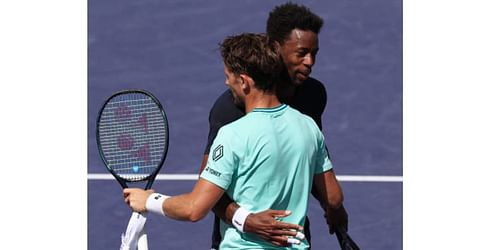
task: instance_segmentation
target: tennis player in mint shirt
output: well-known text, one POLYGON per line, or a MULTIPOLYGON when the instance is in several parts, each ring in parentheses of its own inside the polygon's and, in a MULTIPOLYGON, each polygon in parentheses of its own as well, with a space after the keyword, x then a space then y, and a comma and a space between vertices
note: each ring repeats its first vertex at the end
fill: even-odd
MULTIPOLYGON (((285 104, 272 108, 256 108, 240 119, 221 128, 212 146, 207 166, 201 174, 202 178, 222 188, 237 204, 251 212, 258 212, 269 208, 279 210, 288 210, 294 212, 282 220, 303 226, 307 209, 309 194, 312 186, 313 176, 331 170, 332 166, 326 151, 322 134, 312 119, 285 104)), ((236 228, 221 222, 222 243, 220 249, 237 249, 254 248, 264 245, 267 249, 277 247, 253 235, 241 234, 236 228)), ((299 249, 310 247, 306 241, 302 241, 300 245, 294 247, 299 249)))
MULTIPOLYGON (((267 36, 246 33, 226 38, 221 45, 221 52, 224 62, 224 70, 227 85, 236 101, 244 103, 246 115, 220 129, 211 148, 208 162, 191 192, 171 197, 148 190, 133 188, 124 190, 125 202, 136 212, 152 212, 178 220, 198 221, 208 214, 225 192, 241 206, 233 217, 233 224, 237 229, 221 222, 222 241, 219 249, 283 249, 243 230, 246 215, 269 209, 293 211, 290 215, 282 218, 282 228, 303 229, 310 191, 313 183, 328 207, 337 208, 341 206, 343 197, 341 189, 332 170, 332 165, 327 154, 322 133, 312 119, 285 104, 280 103, 275 93, 276 85, 284 68, 279 55, 269 43, 267 36)), ((291 239, 285 249, 306 249, 310 246, 303 236, 293 230, 284 230, 280 233, 286 238, 291 239)))

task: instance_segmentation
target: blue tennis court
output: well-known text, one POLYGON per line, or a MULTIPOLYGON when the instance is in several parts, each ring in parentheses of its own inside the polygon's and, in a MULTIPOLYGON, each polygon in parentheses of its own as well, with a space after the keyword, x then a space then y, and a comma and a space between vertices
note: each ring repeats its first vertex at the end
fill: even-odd
MULTIPOLYGON (((145 89, 154 94, 164 106, 170 125, 170 146, 166 162, 160 173, 164 178, 179 178, 176 180, 157 180, 152 187, 160 192, 173 195, 190 191, 194 183, 191 176, 198 172, 208 133, 208 114, 212 104, 221 92, 225 90, 223 68, 217 48, 220 41, 226 36, 244 32, 264 32, 268 13, 274 6, 286 1, 240 1, 220 0, 210 1, 108 0, 102 1, 88 0, 88 249, 119 249, 120 233, 125 230, 131 212, 122 199, 121 188, 114 179, 106 177, 107 172, 99 157, 95 140, 95 122, 100 107, 109 95, 123 89, 145 89)), ((328 103, 323 118, 323 132, 345 195, 345 206, 349 214, 349 232, 362 249, 386 250, 391 249, 402 249, 402 200, 403 196, 402 165, 402 0, 356 1, 300 1, 324 19, 325 23, 320 35, 320 49, 312 76, 324 82, 328 93, 328 103)), ((150 249, 210 249, 212 214, 197 224, 164 219, 152 214, 147 221, 150 249)), ((328 234, 328 230, 318 203, 312 199, 309 211, 313 233, 312 244, 315 249, 339 249, 336 238, 328 234)))

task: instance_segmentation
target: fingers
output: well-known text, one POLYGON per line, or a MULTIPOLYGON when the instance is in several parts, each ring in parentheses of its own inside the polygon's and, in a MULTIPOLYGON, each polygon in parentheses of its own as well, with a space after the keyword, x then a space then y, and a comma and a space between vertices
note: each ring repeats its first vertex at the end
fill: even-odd
POLYGON ((288 230, 280 230, 274 229, 276 230, 271 230, 269 231, 269 235, 272 237, 279 237, 284 236, 293 237, 297 236, 297 232, 296 231, 288 230))
POLYGON ((269 238, 269 239, 272 244, 279 246, 288 246, 291 244, 300 244, 301 242, 302 241, 296 238, 283 236, 273 236, 269 238))
POLYGON ((287 210, 268 210, 268 211, 272 216, 277 217, 285 217, 290 215, 291 213, 291 211, 287 210))
POLYGON ((290 230, 292 230, 291 232, 296 231, 303 231, 303 227, 299 225, 295 224, 294 224, 283 222, 278 221, 272 225, 274 229, 282 229, 287 230, 290 232, 290 230))
POLYGON ((123 190, 123 194, 125 203, 133 210, 136 212, 143 212, 146 210, 145 205, 147 198, 155 191, 151 189, 149 190, 145 190, 137 188, 127 188, 123 190))
POLYGON ((148 189, 146 190, 138 188, 127 188, 123 189, 124 194, 125 193, 128 193, 138 191, 144 191, 152 193, 154 193, 154 189, 148 189))
POLYGON ((282 247, 285 247, 289 245, 288 243, 284 243, 273 241, 269 241, 274 245, 282 247))
POLYGON ((300 244, 300 240, 293 238, 288 238, 287 241, 287 243, 292 244, 300 244))
POLYGON ((295 238, 302 240, 304 240, 305 239, 305 235, 301 232, 297 232, 295 238))
POLYGON ((126 198, 132 194, 132 195, 137 194, 143 192, 147 192, 149 194, 155 193, 153 189, 144 190, 139 188, 126 188, 124 189, 123 190, 123 194, 124 198, 126 198))
POLYGON ((280 246, 287 246, 291 243, 288 243, 288 240, 289 238, 285 236, 273 236, 269 238, 270 242, 275 245, 280 246))
POLYGON ((253 233, 265 240, 277 246, 288 246, 291 244, 299 244, 305 238, 303 232, 303 227, 299 225, 285 222, 281 222, 282 218, 289 216, 292 211, 284 210, 266 210, 261 212, 249 215, 245 223, 245 231, 253 233))
POLYGON ((279 230, 276 229, 268 231, 268 241, 269 241, 275 245, 280 246, 287 246, 290 244, 300 244, 302 240, 306 239, 305 238, 305 236, 302 232, 291 230, 279 230))
POLYGON ((123 192, 124 198, 128 197, 132 189, 130 188, 126 188, 122 190, 124 191, 123 192))

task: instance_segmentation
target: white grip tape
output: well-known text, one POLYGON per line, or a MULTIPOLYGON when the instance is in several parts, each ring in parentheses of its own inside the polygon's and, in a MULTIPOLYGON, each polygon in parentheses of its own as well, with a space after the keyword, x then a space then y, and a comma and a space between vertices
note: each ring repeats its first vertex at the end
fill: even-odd
POLYGON ((146 202, 146 209, 148 212, 152 212, 160 215, 165 216, 164 212, 163 211, 163 202, 167 199, 171 197, 169 196, 158 193, 152 193, 148 198, 146 202))
POLYGON ((239 230, 240 232, 244 232, 243 227, 244 229, 244 224, 246 220, 246 219, 251 212, 242 207, 239 207, 233 216, 232 221, 233 226, 239 230))

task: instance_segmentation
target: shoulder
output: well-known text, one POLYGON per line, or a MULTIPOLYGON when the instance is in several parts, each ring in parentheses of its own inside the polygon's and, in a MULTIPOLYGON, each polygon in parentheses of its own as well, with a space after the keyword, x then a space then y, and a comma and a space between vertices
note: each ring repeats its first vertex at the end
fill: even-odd
POLYGON ((212 107, 211 111, 217 111, 225 109, 231 108, 231 106, 236 106, 233 102, 231 92, 228 90, 226 90, 217 98, 212 107))
POLYGON ((295 124, 299 127, 301 132, 303 136, 307 134, 308 134, 316 138, 322 134, 321 130, 318 124, 311 116, 304 114, 298 110, 293 108, 294 107, 290 107, 288 111, 290 115, 294 116, 295 124))
POLYGON ((323 83, 315 78, 309 77, 308 79, 304 81, 303 85, 299 88, 302 92, 303 91, 310 93, 315 95, 313 96, 326 96, 326 89, 323 83))
POLYGON ((242 148, 244 147, 247 136, 245 136, 245 133, 241 133, 240 129, 238 129, 238 124, 235 122, 226 125, 220 128, 214 140, 213 146, 217 147, 221 145, 225 147, 228 152, 241 152, 242 148))
POLYGON ((289 107, 287 111, 288 112, 292 115, 301 120, 305 124, 308 126, 313 127, 317 127, 317 125, 313 118, 311 116, 307 115, 296 109, 290 106, 289 107))
POLYGON ((224 125, 238 119, 244 115, 244 111, 234 104, 233 98, 231 93, 228 89, 220 95, 214 103, 210 111, 210 120, 220 123, 224 125))
POLYGON ((317 79, 313 77, 309 77, 303 82, 317 87, 320 87, 324 88, 324 84, 320 81, 317 79))
POLYGON ((230 123, 220 128, 218 132, 217 136, 219 139, 222 138, 230 139, 235 137, 234 134, 236 130, 233 123, 230 123))
POLYGON ((297 88, 293 99, 290 103, 291 106, 301 112, 313 118, 317 125, 321 128, 322 126, 321 121, 321 117, 325 109, 327 102, 327 97, 326 90, 322 82, 319 81, 314 78, 310 77, 304 82, 304 83, 297 88))

